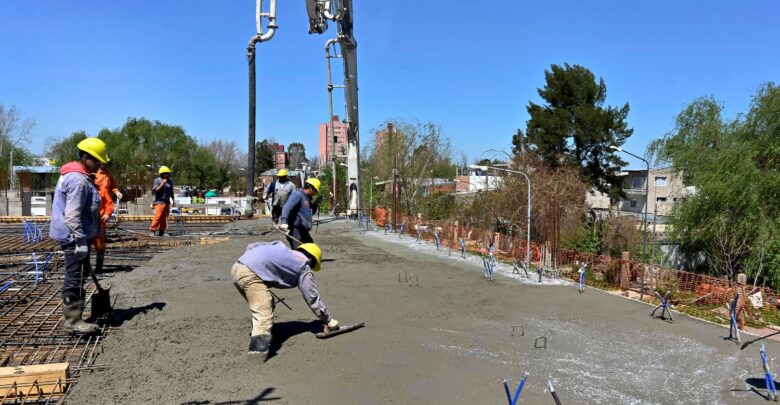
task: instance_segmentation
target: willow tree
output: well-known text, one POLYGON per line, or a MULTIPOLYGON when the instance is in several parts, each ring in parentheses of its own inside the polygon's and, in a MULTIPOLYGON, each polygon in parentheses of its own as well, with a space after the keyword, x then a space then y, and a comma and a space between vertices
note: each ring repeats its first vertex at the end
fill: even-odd
POLYGON ((780 221, 780 104, 780 89, 771 83, 761 88, 753 98, 749 112, 729 121, 723 117, 724 106, 711 97, 700 98, 684 108, 677 117, 674 130, 662 138, 652 142, 647 151, 657 163, 670 165, 674 169, 684 174, 684 181, 691 192, 678 198, 671 222, 672 228, 670 235, 691 258, 706 257, 706 261, 700 270, 731 278, 741 272, 754 276, 756 281, 765 276, 776 286, 780 284, 780 235, 777 231, 780 221))

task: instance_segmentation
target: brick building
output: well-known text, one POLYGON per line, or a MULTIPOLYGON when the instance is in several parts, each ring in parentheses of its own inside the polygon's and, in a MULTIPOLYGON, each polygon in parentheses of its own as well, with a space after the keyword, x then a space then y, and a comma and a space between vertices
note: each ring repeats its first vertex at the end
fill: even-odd
POLYGON ((278 170, 286 168, 288 164, 289 159, 288 154, 284 149, 286 148, 282 145, 275 143, 271 145, 271 147, 273 152, 273 156, 274 168, 278 170))

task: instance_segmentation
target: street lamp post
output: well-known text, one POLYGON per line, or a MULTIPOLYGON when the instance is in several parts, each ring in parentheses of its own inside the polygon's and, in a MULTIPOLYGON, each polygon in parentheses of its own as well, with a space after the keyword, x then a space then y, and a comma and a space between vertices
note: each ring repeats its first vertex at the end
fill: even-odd
POLYGON ((522 175, 527 181, 528 188, 527 197, 527 222, 526 255, 526 269, 530 269, 530 243, 531 221, 532 195, 531 197, 531 182, 529 177, 524 173, 520 171, 510 169, 488 166, 471 165, 470 168, 485 171, 485 172, 490 169, 508 172, 522 175))
POLYGON ((613 145, 609 148, 614 151, 625 153, 644 162, 646 166, 645 191, 645 199, 643 225, 643 244, 642 257, 643 265, 641 279, 641 283, 640 300, 642 300, 645 288, 645 276, 644 272, 647 261, 646 255, 647 233, 647 220, 649 200, 649 175, 650 166, 647 160, 637 155, 627 151, 617 146, 613 145))

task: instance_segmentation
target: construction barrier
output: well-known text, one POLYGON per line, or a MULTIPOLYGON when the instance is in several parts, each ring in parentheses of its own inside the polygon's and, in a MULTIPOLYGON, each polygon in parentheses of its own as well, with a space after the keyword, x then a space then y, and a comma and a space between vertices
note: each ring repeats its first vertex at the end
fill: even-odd
MULTIPOLYGON (((770 326, 780 326, 780 315, 778 311, 780 292, 764 287, 757 287, 707 275, 643 264, 637 261, 579 252, 565 248, 551 249, 543 243, 532 242, 527 246, 526 237, 515 237, 467 226, 454 221, 433 221, 404 215, 400 220, 408 228, 419 232, 419 239, 432 243, 437 243, 443 249, 450 249, 487 257, 494 255, 498 260, 511 263, 524 263, 528 253, 532 266, 549 270, 548 274, 558 274, 579 284, 580 280, 577 263, 586 264, 587 268, 583 281, 588 287, 612 291, 656 305, 662 304, 658 297, 668 297, 666 304, 677 311, 702 319, 726 325, 731 323, 730 305, 737 295, 735 313, 740 328, 748 327, 760 329, 770 326)), ((382 210, 382 220, 386 213, 382 210)))

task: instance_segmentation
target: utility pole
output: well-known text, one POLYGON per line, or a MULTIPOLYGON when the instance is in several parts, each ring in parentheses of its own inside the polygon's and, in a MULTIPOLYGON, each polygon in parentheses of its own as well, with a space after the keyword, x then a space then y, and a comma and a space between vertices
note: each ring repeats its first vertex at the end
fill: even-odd
POLYGON ((388 123, 387 126, 388 134, 388 138, 393 146, 394 161, 393 166, 393 177, 392 181, 393 201, 393 228, 397 230, 399 217, 398 214, 399 203, 398 194, 398 183, 397 179, 398 175, 398 171, 397 167, 398 159, 397 143, 395 137, 393 125, 392 123, 388 123))

